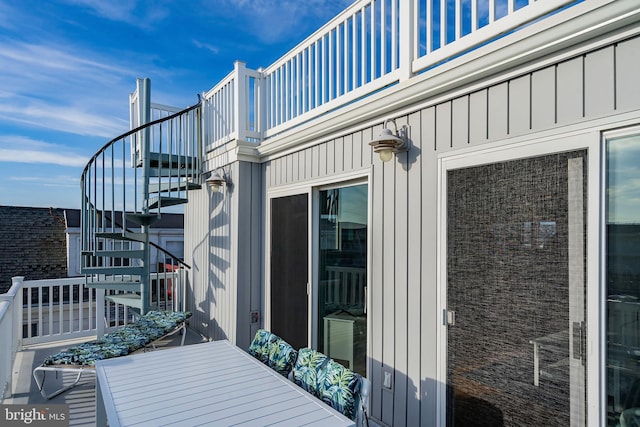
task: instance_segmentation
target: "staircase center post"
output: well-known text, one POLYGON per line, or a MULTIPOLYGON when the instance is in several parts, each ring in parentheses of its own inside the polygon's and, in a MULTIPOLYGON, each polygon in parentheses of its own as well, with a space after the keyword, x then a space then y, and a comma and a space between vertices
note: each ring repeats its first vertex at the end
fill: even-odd
MULTIPOLYGON (((141 225, 141 230, 144 236, 144 240, 143 247, 144 253, 142 261, 143 265, 143 270, 140 281, 141 283, 141 314, 147 313, 150 303, 150 262, 149 239, 149 225, 141 225)), ((142 168, 142 202, 143 200, 142 210, 143 214, 149 214, 149 190, 150 168, 150 135, 151 129, 148 127, 142 131, 141 140, 142 168)), ((141 124, 148 124, 151 120, 151 113, 150 78, 138 79, 139 87, 139 99, 141 111, 141 124)))

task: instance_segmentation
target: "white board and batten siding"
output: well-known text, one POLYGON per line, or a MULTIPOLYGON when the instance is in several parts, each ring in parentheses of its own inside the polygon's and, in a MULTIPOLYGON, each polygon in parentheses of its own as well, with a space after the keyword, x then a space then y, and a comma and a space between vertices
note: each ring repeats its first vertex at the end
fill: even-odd
POLYGON ((440 317, 437 312, 436 244, 437 222, 437 157, 440 153, 471 149, 482 144, 526 137, 532 139, 544 133, 617 122, 616 117, 637 115, 640 108, 640 82, 636 74, 640 66, 640 37, 634 36, 606 44, 598 43, 574 50, 573 54, 563 53, 557 61, 547 61, 546 65, 525 64, 519 70, 512 70, 504 80, 495 77, 462 94, 428 105, 406 113, 397 118, 398 127, 408 123, 413 147, 410 153, 400 155, 400 160, 382 163, 374 156, 368 143, 381 129, 380 125, 360 129, 279 157, 264 164, 266 192, 304 183, 325 182, 327 177, 345 175, 370 170, 372 187, 370 205, 372 214, 369 328, 372 391, 371 416, 389 425, 436 425, 436 415, 437 333, 440 317), (385 369, 394 374, 393 391, 380 387, 385 369))

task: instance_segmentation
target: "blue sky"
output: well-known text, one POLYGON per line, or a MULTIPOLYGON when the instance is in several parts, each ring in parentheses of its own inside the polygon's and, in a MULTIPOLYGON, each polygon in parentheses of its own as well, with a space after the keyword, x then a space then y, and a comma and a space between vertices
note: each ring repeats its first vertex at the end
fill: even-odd
POLYGON ((80 203, 79 177, 86 162, 104 143, 128 130, 128 96, 135 88, 135 78, 147 77, 151 78, 153 102, 182 107, 195 104, 198 93, 208 90, 232 70, 234 61, 242 60, 252 69, 268 66, 352 3, 353 0, 160 0, 153 1, 131 0, 0 0, 0 205, 78 208, 80 203))

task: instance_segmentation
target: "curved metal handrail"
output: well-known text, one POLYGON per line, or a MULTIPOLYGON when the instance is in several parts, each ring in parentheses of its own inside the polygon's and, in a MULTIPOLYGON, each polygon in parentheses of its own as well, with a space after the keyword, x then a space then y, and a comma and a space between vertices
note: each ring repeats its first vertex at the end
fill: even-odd
POLYGON ((165 117, 143 124, 116 137, 109 141, 90 158, 82 172, 83 177, 89 169, 91 165, 98 157, 114 144, 135 133, 146 129, 160 123, 171 120, 198 108, 202 105, 200 101, 198 103, 186 108, 185 109, 165 117))

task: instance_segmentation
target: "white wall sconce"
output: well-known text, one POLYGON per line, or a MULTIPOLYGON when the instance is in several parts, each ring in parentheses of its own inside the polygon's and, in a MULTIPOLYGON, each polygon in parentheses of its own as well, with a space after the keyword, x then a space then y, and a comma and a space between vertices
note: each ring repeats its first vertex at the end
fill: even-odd
POLYGON ((223 186, 230 186, 230 179, 228 175, 222 169, 222 174, 215 169, 206 180, 206 184, 210 190, 214 193, 221 192, 223 186))
POLYGON ((373 148, 373 151, 379 154, 380 158, 383 162, 387 162, 392 159, 393 155, 402 152, 409 151, 410 145, 407 135, 408 131, 408 125, 403 125, 399 130, 394 119, 387 119, 380 134, 369 143, 373 148), (389 129, 388 124, 393 122, 394 130, 389 129))

